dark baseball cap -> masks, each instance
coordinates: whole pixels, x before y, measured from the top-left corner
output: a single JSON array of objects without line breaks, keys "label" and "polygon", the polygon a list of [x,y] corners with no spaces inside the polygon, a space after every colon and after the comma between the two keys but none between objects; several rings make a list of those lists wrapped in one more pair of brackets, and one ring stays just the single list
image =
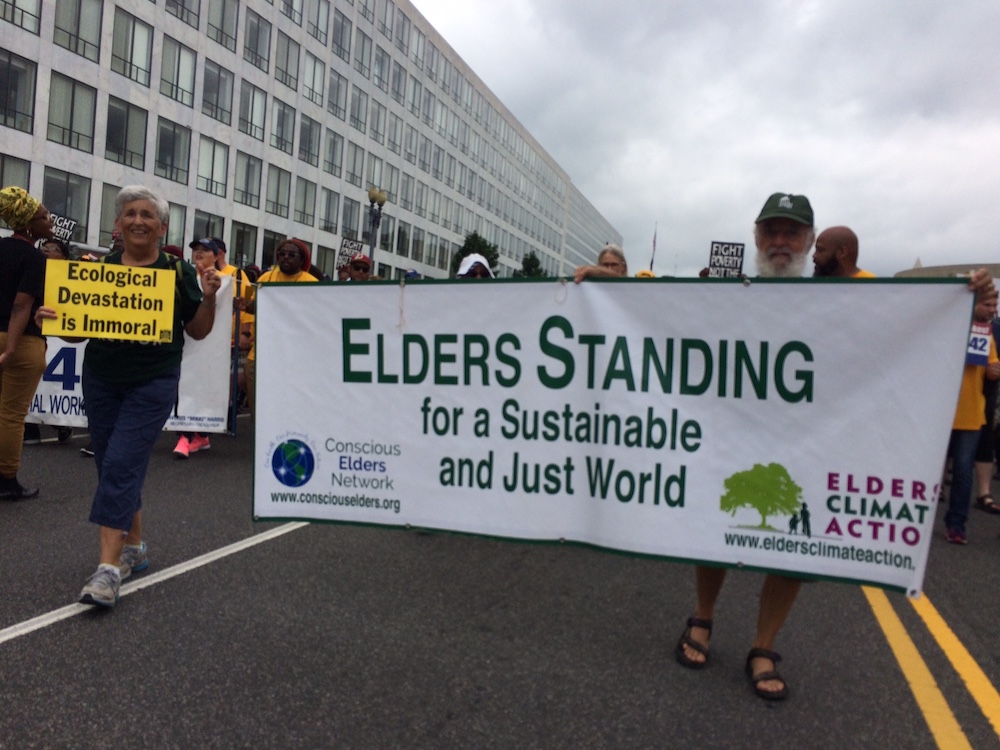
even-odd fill
[{"label": "dark baseball cap", "polygon": [[188,246],[192,249],[195,249],[201,246],[210,250],[214,254],[218,254],[220,251],[218,245],[211,239],[206,237],[191,242]]},{"label": "dark baseball cap", "polygon": [[755,222],[758,224],[768,219],[777,218],[786,218],[808,226],[813,226],[814,222],[813,212],[807,196],[782,193],[774,193],[768,198]]}]

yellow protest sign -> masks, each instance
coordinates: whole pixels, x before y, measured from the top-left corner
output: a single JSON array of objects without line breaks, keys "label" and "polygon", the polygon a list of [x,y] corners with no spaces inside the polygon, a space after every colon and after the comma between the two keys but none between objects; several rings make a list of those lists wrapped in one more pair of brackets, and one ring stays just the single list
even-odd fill
[{"label": "yellow protest sign", "polygon": [[43,320],[42,332],[46,335],[142,341],[164,343],[172,341],[176,277],[174,269],[139,268],[113,264],[69,261],[46,264],[44,304],[56,310],[57,318]]}]

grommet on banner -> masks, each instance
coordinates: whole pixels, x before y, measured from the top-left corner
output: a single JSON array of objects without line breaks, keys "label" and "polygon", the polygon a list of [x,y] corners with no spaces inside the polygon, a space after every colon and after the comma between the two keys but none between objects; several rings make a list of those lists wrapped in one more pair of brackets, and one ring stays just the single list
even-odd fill
[{"label": "grommet on banner", "polygon": [[744,287],[748,287],[751,285],[751,281],[750,277],[746,276],[745,274],[741,274],[740,278],[741,278]]},{"label": "grommet on banner", "polygon": [[397,326],[399,330],[403,330],[406,328],[405,309],[405,279],[400,279],[399,310],[399,320]]},{"label": "grommet on banner", "polygon": [[569,281],[568,277],[558,278],[558,284],[561,285],[563,293],[561,299],[558,293],[558,288],[555,297],[556,303],[561,304],[565,302],[568,297],[568,285]]}]

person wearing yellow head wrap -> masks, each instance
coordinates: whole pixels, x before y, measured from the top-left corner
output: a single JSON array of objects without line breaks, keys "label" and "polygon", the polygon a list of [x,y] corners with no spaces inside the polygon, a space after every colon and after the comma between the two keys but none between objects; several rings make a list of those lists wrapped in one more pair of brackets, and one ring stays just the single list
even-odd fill
[{"label": "person wearing yellow head wrap", "polygon": [[46,366],[44,337],[34,319],[34,312],[42,303],[45,256],[33,245],[38,239],[52,239],[52,219],[43,205],[20,187],[7,187],[0,190],[0,216],[15,233],[11,236],[0,240],[0,501],[31,498],[38,494],[38,488],[26,488],[16,479],[20,467],[25,418],[35,391]]},{"label": "person wearing yellow head wrap", "polygon": [[14,232],[27,228],[36,215],[41,202],[34,198],[23,189],[15,186],[9,186],[0,190],[0,216]]}]

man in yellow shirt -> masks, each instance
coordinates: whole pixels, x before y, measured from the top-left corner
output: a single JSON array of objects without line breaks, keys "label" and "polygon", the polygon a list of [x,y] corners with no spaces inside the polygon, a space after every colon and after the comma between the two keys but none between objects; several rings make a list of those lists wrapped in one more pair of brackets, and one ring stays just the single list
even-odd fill
[{"label": "man in yellow shirt", "polygon": [[814,269],[814,277],[833,277],[858,279],[875,278],[874,274],[857,267],[859,244],[856,234],[847,226],[836,226],[825,230],[817,236],[813,255]]}]

